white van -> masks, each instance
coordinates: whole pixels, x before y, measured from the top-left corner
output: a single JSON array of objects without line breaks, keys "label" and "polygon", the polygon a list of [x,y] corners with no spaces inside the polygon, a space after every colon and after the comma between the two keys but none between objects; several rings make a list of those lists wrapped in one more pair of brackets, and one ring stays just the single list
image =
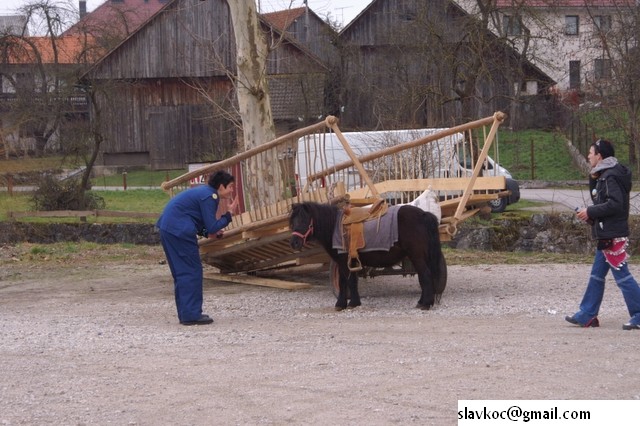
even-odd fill
[{"label": "white van", "polygon": [[[395,165],[385,163],[401,161],[403,167],[413,169],[412,175],[416,178],[463,177],[472,175],[472,155],[464,149],[464,134],[456,133],[403,152],[400,159],[388,156],[368,162],[364,162],[363,166],[371,178],[375,181],[394,178],[386,175]],[[351,161],[340,141],[334,133],[308,135],[299,139],[296,160],[296,176],[298,188],[303,189],[307,183],[307,178],[310,174]],[[362,157],[377,151],[434,134],[447,129],[411,129],[406,130],[359,132],[346,132],[342,133],[357,157]],[[487,176],[505,176],[507,184],[507,189],[511,191],[511,196],[491,201],[492,212],[502,212],[508,204],[516,203],[520,199],[519,186],[506,169],[498,164],[492,158],[487,157],[483,174]],[[353,166],[337,171],[328,177],[321,179],[320,186],[330,185],[334,181],[343,181],[348,191],[364,186],[360,176]]]}]

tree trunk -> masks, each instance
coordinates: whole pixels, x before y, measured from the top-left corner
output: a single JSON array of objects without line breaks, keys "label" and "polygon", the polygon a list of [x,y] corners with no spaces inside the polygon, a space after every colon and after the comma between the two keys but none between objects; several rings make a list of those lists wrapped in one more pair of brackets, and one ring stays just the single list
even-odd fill
[{"label": "tree trunk", "polygon": [[[235,35],[237,54],[237,75],[236,86],[239,108],[242,119],[245,151],[275,139],[275,129],[271,110],[269,93],[266,76],[266,63],[268,51],[265,35],[260,28],[254,0],[236,0],[228,1]],[[259,160],[248,164],[246,192],[250,197],[250,201],[254,206],[258,201],[262,204],[270,204],[277,200],[276,188],[279,181],[276,156],[269,151]]]}]

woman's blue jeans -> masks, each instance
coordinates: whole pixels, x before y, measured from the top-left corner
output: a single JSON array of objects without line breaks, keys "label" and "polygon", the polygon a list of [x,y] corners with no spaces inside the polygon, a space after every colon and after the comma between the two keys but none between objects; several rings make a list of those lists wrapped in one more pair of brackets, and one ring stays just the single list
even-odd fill
[{"label": "woman's blue jeans", "polygon": [[630,322],[633,324],[640,324],[640,287],[629,271],[627,262],[617,270],[609,265],[606,261],[604,254],[601,250],[596,250],[594,261],[592,267],[590,278],[580,306],[580,311],[572,317],[582,324],[588,323],[592,318],[597,316],[603,299],[605,284],[605,278],[610,269],[617,285],[621,291],[631,318]]}]

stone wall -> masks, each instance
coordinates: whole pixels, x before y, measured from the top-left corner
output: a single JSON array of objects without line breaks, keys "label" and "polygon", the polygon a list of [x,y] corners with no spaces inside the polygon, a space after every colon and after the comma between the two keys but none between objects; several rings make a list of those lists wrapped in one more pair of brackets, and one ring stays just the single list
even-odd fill
[{"label": "stone wall", "polygon": [[[591,239],[591,231],[590,227],[577,219],[574,213],[563,213],[559,214],[534,214],[529,218],[510,218],[503,214],[484,223],[477,220],[469,220],[461,225],[457,234],[449,246],[460,249],[471,249],[484,250],[565,253],[589,254],[594,252],[596,242]],[[640,218],[632,216],[630,220],[631,233],[630,238],[630,251],[637,254],[640,247]]]},{"label": "stone wall", "polygon": [[[505,214],[496,216],[488,221],[481,221],[474,218],[463,223],[453,241],[446,244],[454,248],[493,251],[515,251],[588,254],[593,252],[595,245],[590,236],[590,228],[579,220],[571,213],[559,214],[534,214],[528,218],[509,217]],[[50,224],[14,222],[0,222],[0,244],[14,244],[20,242],[40,243],[69,242],[85,241],[106,244],[121,243],[155,245],[160,243],[159,234],[153,224],[100,224],[78,223]],[[631,228],[631,251],[638,254],[640,247],[640,218],[633,216],[630,222]]]},{"label": "stone wall", "polygon": [[71,242],[85,241],[105,244],[122,243],[154,245],[160,243],[159,234],[153,224],[101,224],[79,223],[46,223],[0,222],[0,244],[14,244],[20,242],[40,243]]}]

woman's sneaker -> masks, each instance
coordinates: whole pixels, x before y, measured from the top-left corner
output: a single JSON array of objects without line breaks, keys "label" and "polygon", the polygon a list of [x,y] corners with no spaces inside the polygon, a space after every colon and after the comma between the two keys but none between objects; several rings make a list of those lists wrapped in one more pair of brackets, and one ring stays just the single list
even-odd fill
[{"label": "woman's sneaker", "polygon": [[599,321],[597,317],[594,317],[589,320],[585,325],[581,323],[572,316],[566,316],[565,319],[568,322],[572,324],[577,325],[581,327],[599,327]]},{"label": "woman's sneaker", "polygon": [[637,324],[627,323],[622,326],[623,331],[624,330],[640,330],[640,325]]}]

